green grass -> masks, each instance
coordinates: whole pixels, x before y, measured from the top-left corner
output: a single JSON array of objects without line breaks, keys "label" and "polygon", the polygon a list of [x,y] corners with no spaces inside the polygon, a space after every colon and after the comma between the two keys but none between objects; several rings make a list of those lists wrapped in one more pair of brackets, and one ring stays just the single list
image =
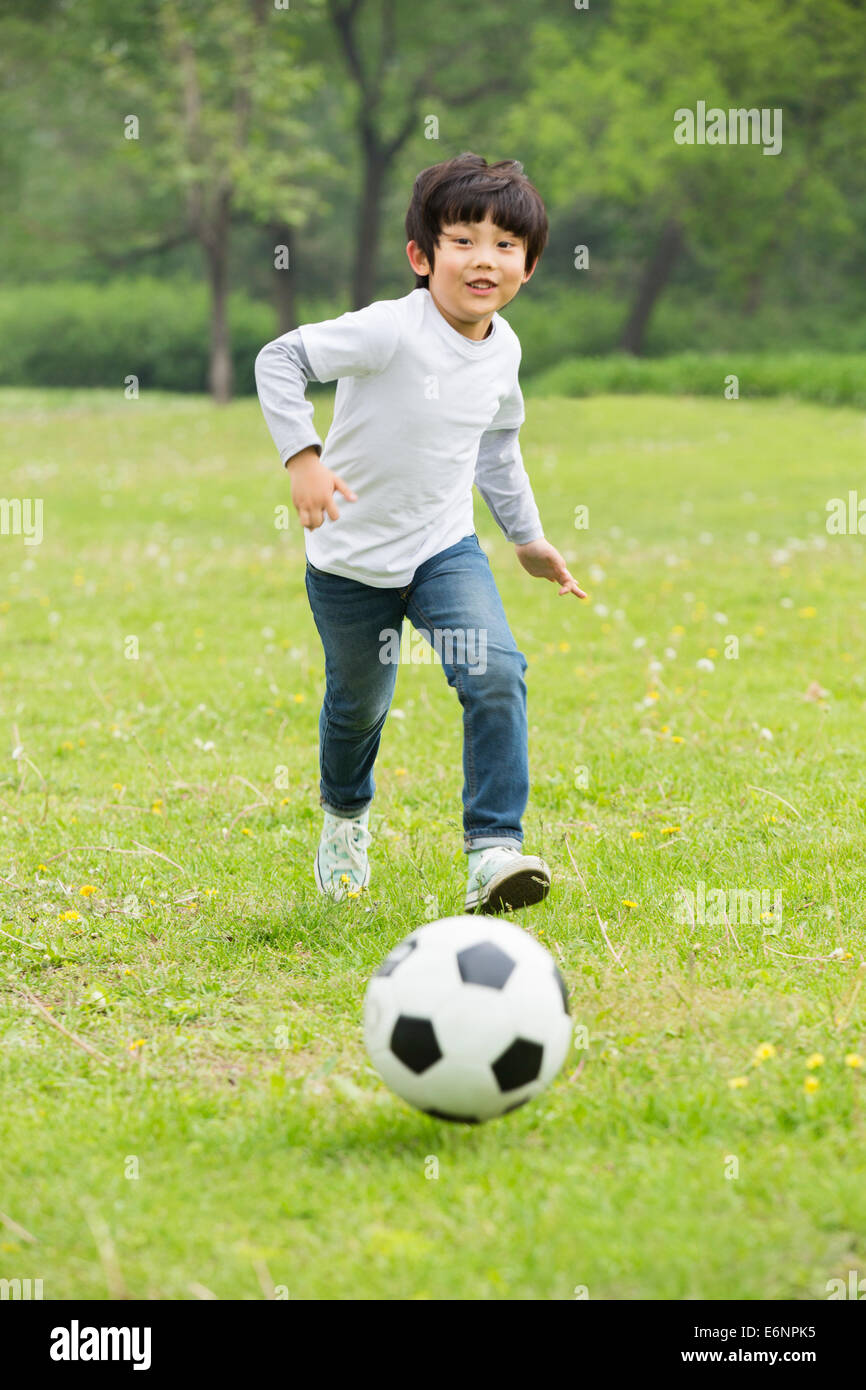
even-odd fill
[{"label": "green grass", "polygon": [[[529,671],[531,788],[526,848],[545,854],[555,875],[551,898],[518,919],[553,950],[567,979],[579,1042],[547,1095],[503,1120],[465,1131],[415,1113],[386,1091],[364,1057],[360,1021],[366,978],[388,949],[420,921],[462,909],[460,708],[435,665],[403,666],[377,769],[371,895],[352,903],[321,902],[310,866],[319,831],[317,718],[323,683],[321,651],[304,591],[302,531],[273,527],[289,487],[253,400],[219,410],[200,398],[11,390],[0,393],[4,495],[44,498],[43,545],[0,535],[0,907],[0,1168],[0,1278],[43,1278],[45,1298],[257,1298],[286,1289],[292,1298],[571,1298],[583,1286],[592,1298],[824,1298],[827,1279],[866,1272],[862,1075],[844,1057],[866,1053],[864,969],[864,644],[866,632],[863,537],[827,536],[825,503],[861,482],[864,424],[856,411],[774,402],[615,397],[532,400],[522,440],[547,532],[592,596],[585,605],[524,574],[478,498],[475,516]],[[676,890],[780,890],[777,917],[723,925],[679,923]],[[317,426],[326,428],[331,397],[317,396]],[[33,1001],[98,1055],[53,1028]],[[589,507],[589,529],[572,526],[577,505]]]}]

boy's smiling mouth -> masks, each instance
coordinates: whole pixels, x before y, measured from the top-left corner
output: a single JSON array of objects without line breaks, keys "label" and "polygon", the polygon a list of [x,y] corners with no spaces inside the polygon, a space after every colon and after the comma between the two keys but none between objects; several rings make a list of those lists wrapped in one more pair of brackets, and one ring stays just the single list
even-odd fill
[{"label": "boy's smiling mouth", "polygon": [[480,278],[472,282],[467,282],[467,286],[474,294],[486,294],[492,292],[496,287],[495,283],[484,278]]}]

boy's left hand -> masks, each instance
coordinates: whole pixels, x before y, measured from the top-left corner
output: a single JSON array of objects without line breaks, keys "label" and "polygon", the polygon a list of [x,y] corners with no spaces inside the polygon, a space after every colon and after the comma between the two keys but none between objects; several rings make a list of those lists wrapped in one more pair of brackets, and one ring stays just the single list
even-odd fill
[{"label": "boy's left hand", "polygon": [[587,594],[581,589],[569,572],[562,555],[544,537],[526,544],[514,546],[517,556],[521,564],[529,574],[560,584],[559,597],[570,592],[581,598],[587,598]]}]

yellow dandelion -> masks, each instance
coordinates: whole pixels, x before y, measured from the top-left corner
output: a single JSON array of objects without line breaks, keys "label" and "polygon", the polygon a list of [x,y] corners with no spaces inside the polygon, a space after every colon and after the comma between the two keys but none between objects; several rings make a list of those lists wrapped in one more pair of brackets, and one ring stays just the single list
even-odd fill
[{"label": "yellow dandelion", "polygon": [[815,1052],[806,1059],[806,1067],[810,1070],[814,1070],[823,1065],[825,1060],[824,1055],[819,1052]]},{"label": "yellow dandelion", "polygon": [[124,968],[123,972],[122,972],[124,976],[133,976],[134,972],[128,968]]},{"label": "yellow dandelion", "polygon": [[243,835],[252,836],[252,831],[247,827],[242,827],[241,832]]},{"label": "yellow dandelion", "polygon": [[408,775],[408,769],[401,767],[396,769],[395,770],[395,776],[403,776]]},{"label": "yellow dandelion", "polygon": [[669,732],[669,725],[665,725],[660,728],[660,733],[665,734]]},{"label": "yellow dandelion", "polygon": [[776,1049],[774,1045],[770,1043],[763,1043],[756,1048],[753,1057],[754,1065],[759,1065],[764,1061],[773,1058],[776,1054]]},{"label": "yellow dandelion", "polygon": [[347,873],[343,873],[340,878],[340,882],[344,884],[348,883],[351,881]]},{"label": "yellow dandelion", "polygon": [[749,1078],[745,1076],[738,1076],[728,1080],[728,1086],[732,1089],[741,1089],[747,1087],[749,1083]]},{"label": "yellow dandelion", "polygon": [[773,921],[773,913],[769,912],[764,912],[760,914],[760,919],[762,922]]},{"label": "yellow dandelion", "polygon": [[293,697],[293,701],[298,704],[305,701],[305,695],[302,693],[296,693]]},{"label": "yellow dandelion", "polygon": [[684,743],[686,739],[682,736],[672,736],[671,742],[676,743]]},{"label": "yellow dandelion", "polygon": [[280,805],[285,805],[289,804],[290,799],[287,797],[283,797],[280,802]]},{"label": "yellow dandelion", "polygon": [[685,632],[685,628],[681,625],[676,625],[672,630],[672,635],[677,636],[682,636]]},{"label": "yellow dandelion", "polygon": [[75,910],[68,910],[58,914],[58,920],[71,922],[81,920],[81,914]]},{"label": "yellow dandelion", "polygon": [[658,701],[659,697],[659,692],[655,690],[651,690],[647,692],[647,698],[653,701]]},{"label": "yellow dandelion", "polygon": [[162,809],[163,803],[162,799],[157,799],[152,802],[151,811],[154,814],[162,814]]},{"label": "yellow dandelion", "polygon": [[628,908],[638,908],[638,903],[630,900],[622,899],[622,904]]},{"label": "yellow dandelion", "polygon": [[798,610],[799,616],[802,618],[810,619],[816,616],[816,607],[809,605],[811,606],[806,606]]},{"label": "yellow dandelion", "polygon": [[856,1053],[850,1053],[845,1055],[845,1065],[854,1069],[857,1069],[863,1066],[863,1059],[861,1055]]},{"label": "yellow dandelion", "polygon": [[711,647],[706,650],[706,656],[709,658],[714,658],[718,656],[718,651],[713,647]]},{"label": "yellow dandelion", "polygon": [[138,1039],[130,1042],[128,1049],[131,1053],[141,1049],[146,1045],[144,1039]]},{"label": "yellow dandelion", "polygon": [[112,784],[112,789],[117,792],[124,791],[124,784],[117,781]]},{"label": "yellow dandelion", "polygon": [[679,833],[681,829],[680,825],[676,825],[666,826],[661,828],[661,833],[666,835],[669,834]]},{"label": "yellow dandelion", "polygon": [[630,833],[631,838],[636,840],[644,838],[644,832],[639,830],[632,830]]},{"label": "yellow dandelion", "polygon": [[566,652],[570,651],[570,643],[566,641],[561,641],[558,645],[558,650],[562,652]]},{"label": "yellow dandelion", "polygon": [[61,748],[65,750],[72,750],[74,746],[73,742],[70,740],[64,740],[61,745]]},{"label": "yellow dandelion", "polygon": [[760,637],[765,635],[765,629],[763,625],[757,625],[754,629],[754,635]]},{"label": "yellow dandelion", "polygon": [[88,897],[94,894],[97,890],[93,885],[85,884],[80,887],[79,894],[82,896]]},{"label": "yellow dandelion", "polygon": [[37,871],[43,871],[48,872],[48,866],[43,863],[37,864]]},{"label": "yellow dandelion", "polygon": [[804,1080],[804,1091],[808,1094],[816,1092],[819,1088],[821,1084],[819,1078],[812,1076],[807,1076]]}]

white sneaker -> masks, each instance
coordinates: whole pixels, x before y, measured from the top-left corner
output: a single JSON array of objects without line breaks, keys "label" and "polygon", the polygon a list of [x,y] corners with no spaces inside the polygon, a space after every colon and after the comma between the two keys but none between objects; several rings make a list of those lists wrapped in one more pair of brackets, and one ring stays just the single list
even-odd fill
[{"label": "white sneaker", "polygon": [[537,856],[524,855],[515,847],[493,846],[481,851],[470,872],[464,909],[467,914],[478,912],[493,914],[527,906],[543,900],[549,892],[551,879],[550,871],[544,860]]},{"label": "white sneaker", "polygon": [[314,864],[315,881],[320,892],[331,896],[338,901],[346,897],[358,897],[367,886],[370,878],[370,868],[367,857],[367,849],[373,838],[368,829],[369,808],[356,818],[344,818],[325,811],[322,833]]}]

